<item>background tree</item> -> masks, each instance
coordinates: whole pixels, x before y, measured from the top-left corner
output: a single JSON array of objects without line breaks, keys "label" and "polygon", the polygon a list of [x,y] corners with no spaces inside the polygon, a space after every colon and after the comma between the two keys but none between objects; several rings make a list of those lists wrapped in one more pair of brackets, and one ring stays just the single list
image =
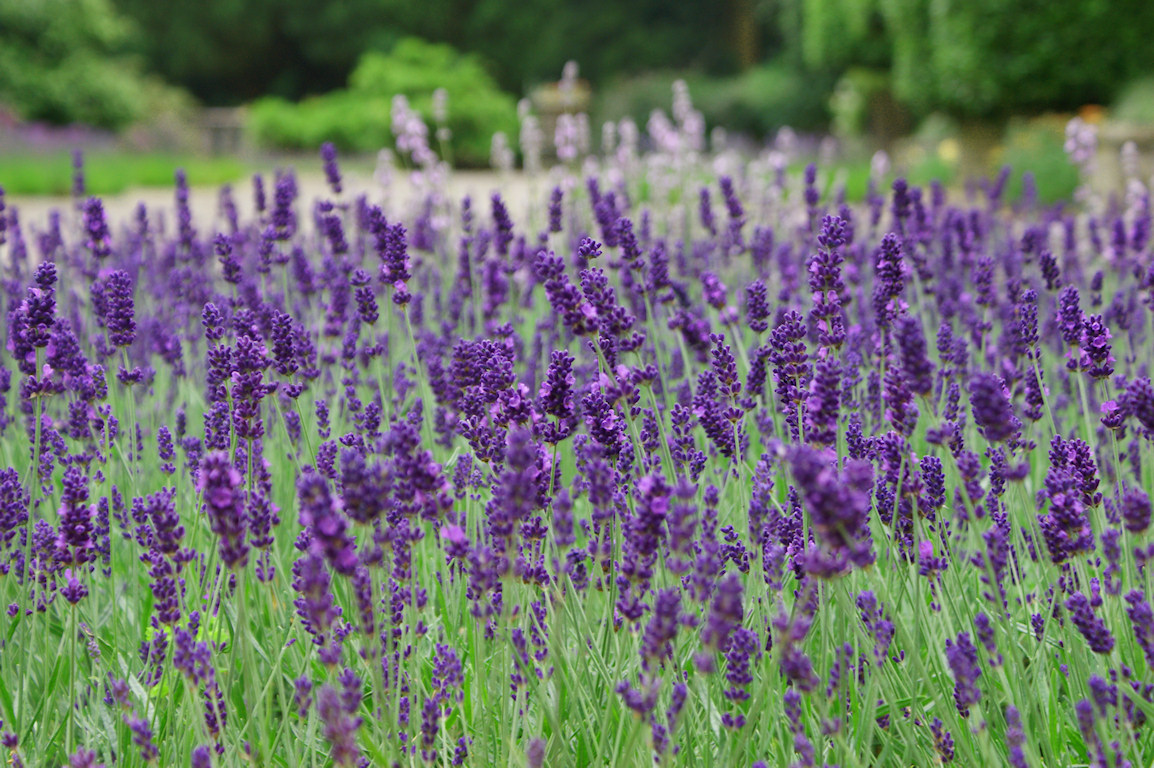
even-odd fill
[{"label": "background tree", "polygon": [[15,108],[24,119],[61,123],[80,122],[104,128],[120,128],[140,115],[149,87],[138,69],[125,55],[132,25],[105,0],[0,0],[0,102]]},{"label": "background tree", "polygon": [[1147,43],[1154,34],[1154,5],[1146,0],[1070,0],[1066,2],[983,0],[792,0],[800,19],[803,59],[809,68],[843,70],[854,65],[889,68],[894,95],[922,114],[939,109],[959,116],[998,117],[1012,112],[1075,108],[1089,102],[1105,103],[1130,79],[1154,68],[1154,48]]},{"label": "background tree", "polygon": [[673,4],[660,0],[635,0],[626,4],[611,0],[432,0],[341,0],[168,0],[115,0],[117,7],[137,23],[136,47],[157,73],[189,89],[208,104],[238,103],[265,94],[294,98],[343,87],[362,52],[388,51],[404,37],[416,36],[478,55],[504,89],[518,94],[533,82],[556,79],[565,60],[579,60],[583,76],[599,82],[612,75],[662,68],[697,67],[714,73],[732,71],[754,55],[758,33],[739,32],[737,19],[756,18],[754,0],[729,0],[720,14],[711,0],[687,0]]}]

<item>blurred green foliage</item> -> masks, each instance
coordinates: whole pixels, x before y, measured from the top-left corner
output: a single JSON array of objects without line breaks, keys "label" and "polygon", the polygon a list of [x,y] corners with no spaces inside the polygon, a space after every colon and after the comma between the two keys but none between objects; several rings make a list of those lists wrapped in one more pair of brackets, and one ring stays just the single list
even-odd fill
[{"label": "blurred green foliage", "polygon": [[148,82],[125,54],[132,24],[114,10],[108,0],[0,0],[0,101],[14,108],[24,119],[61,124],[77,122],[114,130],[129,124],[145,111],[149,95],[159,87]]},{"label": "blurred green foliage", "polygon": [[[86,193],[94,195],[118,194],[135,187],[172,187],[175,169],[185,168],[190,185],[218,185],[240,179],[248,170],[244,164],[233,158],[109,151],[85,153],[84,160]],[[65,196],[71,193],[73,171],[71,154],[66,151],[48,154],[27,154],[0,156],[0,184],[9,195],[50,195]]]},{"label": "blurred green foliage", "polygon": [[[454,162],[473,167],[488,164],[492,135],[499,130],[514,138],[518,127],[514,98],[500,90],[475,56],[461,54],[448,45],[430,43],[411,37],[400,42],[389,54],[365,53],[350,78],[348,88],[294,103],[274,97],[258,100],[253,106],[249,124],[258,143],[280,148],[313,150],[324,141],[332,141],[340,148],[357,152],[369,152],[391,143],[390,115],[393,96],[403,94],[431,126],[433,92],[443,87],[448,94],[448,125],[452,132],[451,144]],[[429,133],[432,149],[438,149],[432,126]]]},{"label": "blurred green foliage", "polygon": [[[504,90],[520,93],[536,82],[557,78],[566,59],[579,60],[584,76],[599,82],[614,74],[671,66],[693,66],[712,71],[735,70],[738,59],[731,41],[737,23],[733,14],[748,10],[740,0],[729,0],[721,13],[712,0],[633,0],[627,4],[609,0],[422,0],[166,0],[112,0],[140,27],[134,43],[155,71],[184,86],[209,104],[232,104],[269,94],[294,99],[342,87],[365,51],[387,52],[403,38],[413,36],[444,43],[479,56]],[[769,26],[766,20],[756,20],[758,30]]]},{"label": "blurred green foliage", "polygon": [[828,121],[828,101],[833,79],[827,75],[807,76],[785,63],[780,61],[754,67],[738,75],[715,77],[692,71],[660,71],[612,80],[596,93],[593,118],[597,123],[629,116],[643,129],[651,112],[658,109],[669,112],[673,81],[685,79],[696,108],[700,110],[709,126],[722,126],[728,130],[758,136],[768,135],[784,125],[805,131],[821,129]]},{"label": "blurred green foliage", "polygon": [[1028,120],[1012,120],[1008,126],[998,164],[1009,165],[1012,170],[1006,189],[1007,199],[1019,200],[1025,188],[1023,174],[1032,174],[1038,202],[1047,205],[1070,199],[1079,184],[1079,171],[1069,160],[1064,149],[1064,120],[1059,118]]},{"label": "blurred green foliage", "polygon": [[1138,124],[1154,124],[1154,76],[1147,76],[1133,80],[1123,88],[1111,108],[1110,113],[1111,117],[1120,121]]},{"label": "blurred green foliage", "polygon": [[853,65],[877,66],[880,52],[888,60],[894,94],[921,114],[940,109],[961,116],[1004,116],[1010,113],[1074,108],[1086,103],[1108,102],[1121,85],[1134,76],[1154,69],[1154,48],[1148,44],[1154,33],[1154,4],[1146,0],[1066,0],[1062,2],[989,0],[946,2],[939,0],[788,0],[801,5],[804,57],[810,67],[841,69]]},{"label": "blurred green foliage", "polygon": [[889,93],[889,81],[888,74],[879,70],[855,67],[848,70],[839,78],[829,101],[833,129],[835,134],[846,137],[863,136],[871,126],[871,119],[876,111],[878,102]]},{"label": "blurred green foliage", "polygon": [[[377,147],[383,139],[380,103],[366,103],[352,95],[404,92],[425,75],[412,66],[400,75],[406,82],[357,86],[352,73],[393,53],[405,38],[419,37],[467,52],[488,77],[483,93],[527,93],[535,84],[557,79],[564,61],[575,59],[603,105],[622,104],[614,117],[627,113],[642,121],[653,107],[668,108],[669,72],[683,73],[709,123],[760,135],[786,123],[802,129],[827,127],[832,107],[846,129],[878,131],[867,104],[896,105],[918,117],[939,111],[966,118],[1004,118],[1014,113],[1072,109],[1087,103],[1111,103],[1125,84],[1154,70],[1154,4],[1148,0],[722,0],[630,0],[279,0],[0,0],[0,98],[30,118],[119,128],[153,109],[140,67],[214,105],[237,104],[268,96],[304,101],[294,110],[284,102],[262,102],[259,112],[269,140],[295,147],[324,135],[352,148]],[[473,143],[473,131],[503,120],[504,100],[487,115],[485,106],[468,104],[474,91],[450,74],[443,82],[454,98],[457,139]],[[462,152],[475,161],[487,155],[488,137]],[[432,59],[427,72],[445,74],[441,64]],[[842,100],[828,102],[840,78]],[[861,72],[877,73],[876,82],[854,77]],[[284,126],[271,126],[272,116],[284,117]]]}]

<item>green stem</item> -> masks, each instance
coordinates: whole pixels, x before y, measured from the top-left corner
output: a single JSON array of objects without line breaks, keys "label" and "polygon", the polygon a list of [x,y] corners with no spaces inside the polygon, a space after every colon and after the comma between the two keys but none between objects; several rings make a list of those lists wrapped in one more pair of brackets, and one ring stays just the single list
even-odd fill
[{"label": "green stem", "polygon": [[69,692],[67,698],[69,709],[65,744],[67,753],[71,756],[74,747],[73,734],[75,712],[77,704],[75,700],[75,684],[77,660],[76,653],[76,637],[78,633],[76,607],[74,603],[70,609],[70,643],[69,664],[70,668],[69,681]]},{"label": "green stem", "polygon": [[[43,404],[42,398],[36,397],[35,413],[33,459],[26,480],[30,501],[28,508],[25,532],[22,587],[26,597],[31,603],[32,573],[31,546],[37,498],[39,494],[38,470],[40,457],[42,410]],[[29,674],[21,675],[20,721],[17,733],[23,733],[28,724],[24,722],[25,714],[30,708],[28,697]],[[24,649],[27,659],[35,658],[35,610],[30,614],[26,615],[24,619],[27,626],[25,637],[27,644]],[[38,347],[35,352],[37,373],[42,371],[44,352],[43,348]]]}]

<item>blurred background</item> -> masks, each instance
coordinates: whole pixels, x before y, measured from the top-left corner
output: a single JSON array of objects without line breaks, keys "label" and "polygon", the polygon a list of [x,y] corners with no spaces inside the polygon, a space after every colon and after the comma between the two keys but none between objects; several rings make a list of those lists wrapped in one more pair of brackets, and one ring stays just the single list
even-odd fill
[{"label": "blurred background", "polygon": [[[872,154],[883,148],[904,173],[951,180],[1013,166],[1012,195],[1024,169],[1032,171],[1042,200],[1067,197],[1079,180],[1063,149],[1066,125],[1074,114],[1098,129],[1099,172],[1111,183],[1111,161],[1128,141],[1147,163],[1154,148],[1154,2],[1141,0],[578,0],[0,0],[0,182],[12,194],[67,194],[71,149],[86,151],[89,192],[108,194],[134,186],[171,183],[174,165],[185,165],[193,184],[222,183],[294,152],[314,154],[321,141],[334,141],[345,157],[370,159],[391,143],[392,97],[402,93],[431,129],[448,128],[452,141],[433,147],[460,168],[488,167],[496,131],[507,135],[514,162],[520,162],[520,119],[531,110],[547,135],[561,112],[585,112],[595,137],[604,121],[632,118],[643,137],[653,109],[669,111],[673,82],[683,80],[709,131],[722,126],[726,145],[757,149],[785,127],[831,149],[829,158],[866,178]],[[557,80],[571,59],[581,67],[560,100]],[[433,97],[438,88],[447,93],[447,105]]]}]

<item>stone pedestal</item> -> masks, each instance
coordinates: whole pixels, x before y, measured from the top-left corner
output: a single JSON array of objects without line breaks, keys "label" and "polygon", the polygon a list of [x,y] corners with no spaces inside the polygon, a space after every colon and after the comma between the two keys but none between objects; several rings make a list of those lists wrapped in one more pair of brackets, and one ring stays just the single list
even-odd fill
[{"label": "stone pedestal", "polygon": [[[566,89],[561,83],[550,83],[539,86],[531,91],[530,98],[534,112],[539,116],[543,139],[542,153],[546,157],[555,158],[555,135],[558,117],[563,114],[588,113],[592,102],[592,91],[588,82],[584,80],[578,80]],[[516,145],[517,137],[513,135],[510,139],[511,144]],[[595,141],[598,134],[594,132],[590,141]]]},{"label": "stone pedestal", "polygon": [[205,149],[213,155],[239,155],[244,147],[244,112],[242,108],[206,108],[201,113],[200,124],[203,132]]}]

